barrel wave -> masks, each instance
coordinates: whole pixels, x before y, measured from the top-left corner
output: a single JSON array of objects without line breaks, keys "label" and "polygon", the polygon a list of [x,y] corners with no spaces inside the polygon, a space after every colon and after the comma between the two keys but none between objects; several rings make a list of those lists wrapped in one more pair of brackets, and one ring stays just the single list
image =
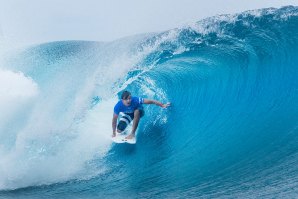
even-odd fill
[{"label": "barrel wave", "polygon": [[[129,37],[108,43],[80,41],[65,41],[42,44],[11,52],[2,60],[0,72],[4,88],[1,95],[0,106],[3,111],[0,116],[0,196],[4,198],[50,198],[56,196],[63,198],[196,198],[260,198],[285,197],[294,198],[298,196],[298,51],[298,7],[288,6],[278,9],[273,8],[249,11],[233,15],[223,15],[205,19],[194,24],[160,33],[153,33]],[[167,109],[147,105],[138,129],[136,145],[118,145],[111,142],[111,123],[113,107],[123,90],[128,90],[136,96],[155,99],[173,104]]]}]

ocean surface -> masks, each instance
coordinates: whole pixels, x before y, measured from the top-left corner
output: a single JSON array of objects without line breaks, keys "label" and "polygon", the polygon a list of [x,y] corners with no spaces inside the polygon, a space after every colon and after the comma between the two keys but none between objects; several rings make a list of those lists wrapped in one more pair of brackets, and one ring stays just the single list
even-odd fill
[{"label": "ocean surface", "polygon": [[[110,42],[82,41],[60,41],[7,50],[2,46],[0,52],[0,199],[20,198],[24,199],[63,198],[219,198],[298,198],[298,7],[288,6],[277,9],[272,8],[248,11],[232,15],[221,15],[205,19],[192,24],[163,32],[137,35]],[[111,122],[114,106],[123,90],[130,90],[133,95],[172,103],[171,107],[165,109],[152,105],[145,105],[145,115],[141,120],[137,134],[137,145],[115,144],[111,141]]]}]

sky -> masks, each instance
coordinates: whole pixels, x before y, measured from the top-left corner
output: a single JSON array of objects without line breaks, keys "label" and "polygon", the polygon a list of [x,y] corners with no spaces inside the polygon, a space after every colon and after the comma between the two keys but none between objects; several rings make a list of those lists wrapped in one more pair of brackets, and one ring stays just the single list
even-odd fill
[{"label": "sky", "polygon": [[298,5],[298,0],[248,0],[244,1],[236,0],[83,0],[0,0],[0,39],[11,41],[15,43],[30,44],[43,43],[52,41],[73,40],[110,41],[123,37],[143,33],[154,32],[158,32],[167,30],[198,21],[204,18],[220,14],[232,14],[248,10],[272,7],[279,8],[286,5]]}]

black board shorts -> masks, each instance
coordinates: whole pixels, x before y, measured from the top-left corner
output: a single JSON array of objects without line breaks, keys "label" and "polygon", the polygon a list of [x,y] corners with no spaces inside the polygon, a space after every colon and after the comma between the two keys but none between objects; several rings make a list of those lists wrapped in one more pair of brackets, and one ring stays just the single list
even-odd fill
[{"label": "black board shorts", "polygon": [[[134,118],[134,113],[125,113],[119,120],[117,127],[118,130],[122,131],[126,130],[125,129],[131,122]],[[144,116],[144,111],[143,107],[141,107],[137,109],[140,111],[140,118]]]}]

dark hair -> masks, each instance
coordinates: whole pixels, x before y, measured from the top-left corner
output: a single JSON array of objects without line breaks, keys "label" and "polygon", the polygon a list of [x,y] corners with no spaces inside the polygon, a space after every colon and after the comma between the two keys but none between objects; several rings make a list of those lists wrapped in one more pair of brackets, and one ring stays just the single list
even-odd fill
[{"label": "dark hair", "polygon": [[121,99],[127,99],[130,95],[131,97],[131,93],[128,91],[124,91],[121,96]]}]

